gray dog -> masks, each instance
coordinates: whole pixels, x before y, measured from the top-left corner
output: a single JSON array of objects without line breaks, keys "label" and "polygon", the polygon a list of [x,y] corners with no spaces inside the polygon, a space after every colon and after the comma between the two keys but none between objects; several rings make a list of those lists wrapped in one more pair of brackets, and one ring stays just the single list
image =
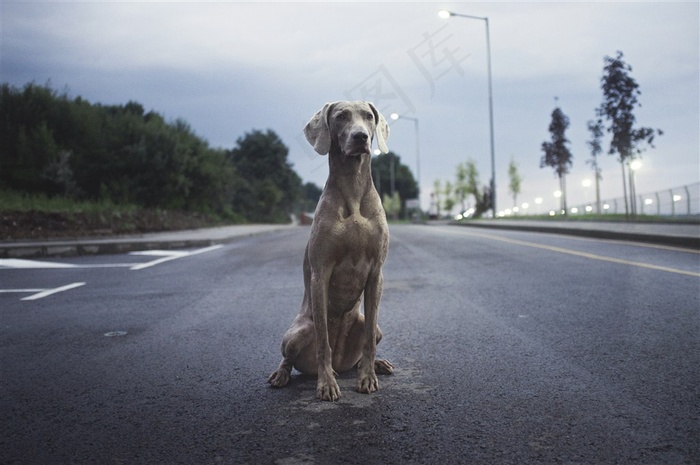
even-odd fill
[{"label": "gray dog", "polygon": [[[329,175],[317,207],[304,257],[303,270],[305,290],[300,311],[283,337],[282,346],[283,359],[277,370],[270,375],[268,382],[275,387],[285,386],[289,382],[292,366],[304,374],[317,375],[317,397],[322,400],[334,401],[340,398],[340,389],[335,379],[336,373],[347,371],[357,366],[357,391],[370,394],[378,389],[377,374],[391,374],[394,368],[389,361],[376,359],[376,347],[383,336],[376,322],[383,284],[382,267],[387,255],[389,238],[385,213],[371,177],[371,145],[375,134],[381,151],[387,153],[388,124],[372,103],[358,101],[328,103],[311,118],[304,130],[307,139],[320,155],[329,154]],[[364,294],[364,316],[360,311],[361,300]]]}]

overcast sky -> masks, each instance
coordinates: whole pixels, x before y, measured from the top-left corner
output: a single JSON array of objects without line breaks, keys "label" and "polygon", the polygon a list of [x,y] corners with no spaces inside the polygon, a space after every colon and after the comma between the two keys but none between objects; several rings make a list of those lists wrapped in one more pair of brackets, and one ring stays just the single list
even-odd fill
[{"label": "overcast sky", "polygon": [[[575,163],[567,179],[570,206],[594,200],[594,190],[582,187],[583,179],[592,179],[586,124],[603,98],[600,88],[604,56],[621,51],[640,87],[642,107],[635,111],[638,125],[664,130],[654,149],[646,150],[636,183],[639,194],[700,182],[699,2],[420,2],[402,3],[352,2],[158,3],[136,2],[2,2],[2,82],[21,87],[32,80],[94,103],[121,104],[134,100],[172,120],[182,118],[213,147],[233,148],[238,138],[255,129],[275,131],[290,149],[290,160],[302,178],[322,186],[327,175],[327,159],[316,154],[303,138],[302,127],[326,101],[354,99],[373,100],[387,118],[392,111],[420,120],[420,177],[423,208],[427,208],[434,181],[454,180],[457,165],[471,158],[476,162],[483,185],[491,178],[488,113],[485,21],[455,17],[444,21],[436,13],[443,8],[459,13],[489,18],[492,62],[497,195],[499,209],[513,206],[508,191],[507,163],[515,159],[524,182],[518,204],[544,198],[542,209],[554,208],[558,182],[551,168],[540,168],[541,144],[550,137],[547,129],[556,100],[571,122],[568,132]],[[417,176],[415,129],[411,119],[392,122],[388,145]],[[616,157],[605,154],[600,161],[603,169],[602,197],[611,198],[622,196],[621,170]]]}]

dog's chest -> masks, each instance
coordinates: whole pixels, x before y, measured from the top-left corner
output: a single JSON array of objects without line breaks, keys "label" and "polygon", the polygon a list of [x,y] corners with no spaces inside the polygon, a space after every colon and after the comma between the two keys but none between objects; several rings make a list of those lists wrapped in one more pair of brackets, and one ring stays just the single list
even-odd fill
[{"label": "dog's chest", "polygon": [[355,213],[340,221],[334,231],[335,240],[340,249],[351,259],[359,260],[366,258],[373,261],[378,260],[382,263],[386,254],[386,247],[388,243],[388,229],[385,219],[379,217],[369,218],[365,217],[358,213]]},{"label": "dog's chest", "polygon": [[381,267],[386,257],[388,245],[388,229],[384,218],[368,218],[355,214],[337,222],[325,238],[325,245],[330,248],[329,253],[331,260],[332,271],[329,283],[329,311],[333,313],[344,313],[352,309],[364,291],[369,274],[378,267]]}]

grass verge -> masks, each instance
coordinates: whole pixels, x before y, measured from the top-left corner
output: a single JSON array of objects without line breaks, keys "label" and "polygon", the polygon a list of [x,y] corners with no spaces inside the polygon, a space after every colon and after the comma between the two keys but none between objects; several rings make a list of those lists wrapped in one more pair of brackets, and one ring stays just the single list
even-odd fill
[{"label": "grass verge", "polygon": [[77,201],[63,197],[49,197],[45,195],[29,195],[12,191],[2,190],[0,194],[0,239],[5,241],[31,239],[84,237],[93,237],[202,228],[244,222],[233,215],[224,217],[207,213],[157,209],[148,209],[132,205],[118,205],[108,201]]}]

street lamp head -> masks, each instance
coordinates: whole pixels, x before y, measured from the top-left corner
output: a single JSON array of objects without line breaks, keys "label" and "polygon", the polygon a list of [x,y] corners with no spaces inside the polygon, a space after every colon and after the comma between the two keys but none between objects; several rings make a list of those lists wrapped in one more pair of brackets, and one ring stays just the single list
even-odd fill
[{"label": "street lamp head", "polygon": [[441,10],[438,12],[438,16],[443,19],[447,19],[451,17],[454,14],[447,10]]},{"label": "street lamp head", "polygon": [[641,168],[642,164],[640,160],[636,159],[634,160],[632,160],[629,165],[631,170],[635,171],[639,170]]},{"label": "street lamp head", "polygon": [[394,112],[390,114],[390,118],[393,120],[398,120],[400,116],[399,115],[399,114]]}]

